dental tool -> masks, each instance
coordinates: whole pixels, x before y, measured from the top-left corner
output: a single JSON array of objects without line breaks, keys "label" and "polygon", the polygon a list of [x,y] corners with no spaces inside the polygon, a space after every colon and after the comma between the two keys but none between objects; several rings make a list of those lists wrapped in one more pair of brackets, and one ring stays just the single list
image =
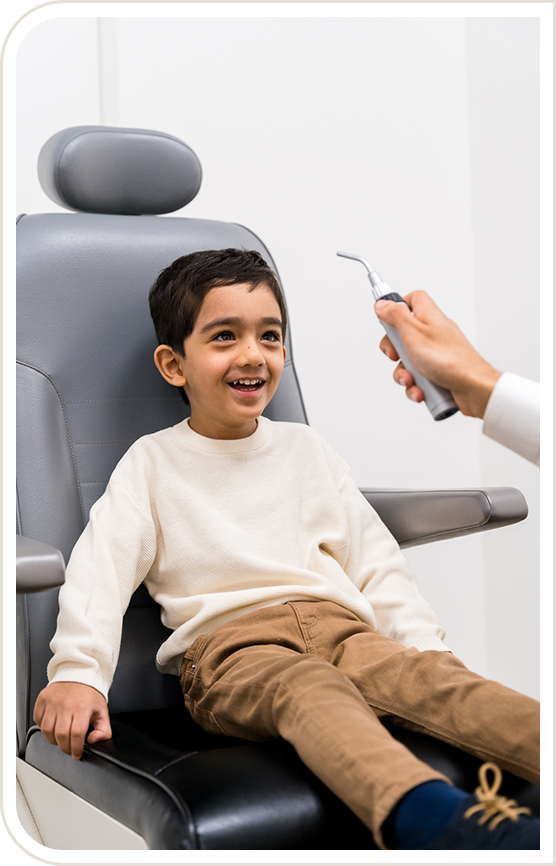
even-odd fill
[{"label": "dental tool", "polygon": [[[392,326],[382,322],[388,336],[405,368],[410,372],[416,385],[423,391],[425,402],[435,421],[444,420],[458,411],[458,407],[454,401],[450,391],[432,382],[416,371],[408,358],[399,332]],[[392,301],[403,304],[409,309],[402,297],[391,289],[389,285],[383,281],[376,271],[372,269],[367,260],[360,256],[345,252],[338,252],[336,255],[361,262],[367,270],[375,301],[382,299]]]}]

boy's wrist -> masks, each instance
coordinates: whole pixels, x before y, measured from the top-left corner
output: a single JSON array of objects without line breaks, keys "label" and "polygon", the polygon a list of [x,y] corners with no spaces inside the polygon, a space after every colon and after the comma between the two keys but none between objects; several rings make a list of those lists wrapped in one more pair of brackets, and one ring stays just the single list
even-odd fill
[{"label": "boy's wrist", "polygon": [[49,678],[48,685],[63,684],[75,684],[89,687],[100,693],[107,702],[108,699],[108,688],[104,682],[103,678],[97,670],[85,669],[82,667],[61,665],[53,676]]}]

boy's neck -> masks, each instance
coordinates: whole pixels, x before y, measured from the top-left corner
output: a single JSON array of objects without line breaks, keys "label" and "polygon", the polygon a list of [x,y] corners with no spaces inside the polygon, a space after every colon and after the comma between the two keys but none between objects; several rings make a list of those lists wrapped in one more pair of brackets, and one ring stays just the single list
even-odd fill
[{"label": "boy's neck", "polygon": [[252,419],[244,424],[237,426],[232,426],[215,423],[209,425],[195,418],[192,414],[189,420],[189,428],[199,435],[209,439],[220,440],[236,440],[248,438],[255,433],[258,423],[258,419]]}]

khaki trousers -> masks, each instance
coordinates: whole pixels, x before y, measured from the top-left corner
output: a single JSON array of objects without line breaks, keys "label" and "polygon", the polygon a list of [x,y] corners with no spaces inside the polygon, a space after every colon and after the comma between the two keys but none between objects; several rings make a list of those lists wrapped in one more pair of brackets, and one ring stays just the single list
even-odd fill
[{"label": "khaki trousers", "polygon": [[441,739],[532,782],[539,782],[539,704],[535,700],[471,672],[452,653],[409,649],[379,634],[346,609],[331,602],[289,602],[254,611],[237,618],[198,638],[183,658],[180,678],[186,705],[194,720],[207,731],[256,741],[280,736],[291,743],[305,764],[371,829],[378,846],[384,848],[380,827],[400,798],[417,784],[435,779],[448,779],[418,759],[391,736],[380,720],[388,718],[397,724]]}]

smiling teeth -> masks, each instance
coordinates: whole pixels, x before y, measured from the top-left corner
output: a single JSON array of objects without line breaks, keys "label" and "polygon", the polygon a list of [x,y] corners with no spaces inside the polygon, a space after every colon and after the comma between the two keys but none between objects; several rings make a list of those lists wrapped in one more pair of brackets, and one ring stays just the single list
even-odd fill
[{"label": "smiling teeth", "polygon": [[241,380],[236,380],[231,383],[233,385],[239,385],[237,384],[246,385],[253,385],[262,383],[262,380],[257,380],[239,379]]}]

